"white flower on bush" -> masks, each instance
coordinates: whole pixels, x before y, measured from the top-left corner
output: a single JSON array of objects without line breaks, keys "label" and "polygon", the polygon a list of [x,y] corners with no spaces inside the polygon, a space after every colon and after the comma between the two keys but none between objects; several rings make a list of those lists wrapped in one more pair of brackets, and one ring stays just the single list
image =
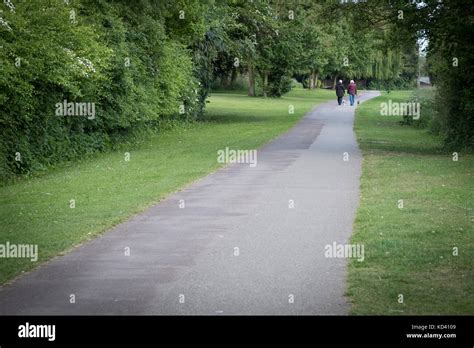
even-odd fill
[{"label": "white flower on bush", "polygon": [[76,68],[78,68],[83,75],[87,77],[89,76],[89,73],[94,73],[97,71],[96,70],[92,62],[88,59],[83,57],[79,57],[75,55],[75,53],[71,50],[67,48],[63,48],[69,56],[77,63]]},{"label": "white flower on bush", "polygon": [[9,8],[11,12],[15,13],[15,8],[11,1],[9,0],[4,0],[4,4]]},{"label": "white flower on bush", "polygon": [[0,18],[0,25],[5,27],[8,31],[12,31],[11,27],[9,26],[8,22],[6,22],[1,16]]},{"label": "white flower on bush", "polygon": [[95,68],[94,67],[92,62],[86,58],[78,57],[76,57],[80,64],[84,66],[87,70],[92,72],[96,72]]}]

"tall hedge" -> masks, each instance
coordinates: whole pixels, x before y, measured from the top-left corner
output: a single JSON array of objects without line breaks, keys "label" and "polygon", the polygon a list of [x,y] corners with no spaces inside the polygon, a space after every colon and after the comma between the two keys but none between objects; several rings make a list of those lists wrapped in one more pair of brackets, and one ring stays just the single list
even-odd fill
[{"label": "tall hedge", "polygon": [[464,148],[474,149],[474,114],[473,87],[474,47],[472,43],[474,39],[474,3],[467,1],[445,0],[442,7],[438,8],[430,18],[429,27],[429,35],[430,43],[427,60],[429,67],[429,72],[437,88],[435,103],[436,114],[435,125],[443,137],[447,148],[458,151]]},{"label": "tall hedge", "polygon": [[[197,83],[193,74],[192,56],[183,43],[169,38],[164,26],[165,21],[151,1],[144,0],[129,2],[54,0],[6,1],[1,5],[0,20],[0,154],[0,178],[5,179],[17,174],[35,171],[55,163],[109,148],[117,135],[126,133],[134,128],[144,127],[163,118],[180,117],[180,105],[185,104],[185,111],[191,110],[196,100]],[[57,115],[57,104],[65,101],[69,103],[95,103],[95,117]]]}]

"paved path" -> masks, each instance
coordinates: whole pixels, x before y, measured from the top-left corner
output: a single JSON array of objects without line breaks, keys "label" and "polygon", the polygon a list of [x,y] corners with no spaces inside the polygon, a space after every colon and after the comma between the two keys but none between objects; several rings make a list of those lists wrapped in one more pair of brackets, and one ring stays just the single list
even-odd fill
[{"label": "paved path", "polygon": [[[94,240],[20,278],[0,291],[0,314],[203,314],[207,315],[246,314],[347,314],[349,307],[344,298],[347,259],[325,258],[324,246],[333,242],[346,243],[350,235],[357,205],[361,157],[352,128],[354,107],[338,105],[333,101],[321,105],[307,115],[290,131],[258,151],[258,165],[253,168],[247,165],[230,165],[208,176]],[[376,96],[377,92],[366,92],[361,101]],[[75,304],[70,303],[70,294],[75,294]],[[185,201],[185,209],[178,207],[181,199]],[[342,160],[345,152],[349,153],[349,161]],[[124,249],[130,247],[130,256],[125,256]],[[289,208],[289,200],[294,200],[294,208]],[[236,247],[240,255],[235,256]]]}]

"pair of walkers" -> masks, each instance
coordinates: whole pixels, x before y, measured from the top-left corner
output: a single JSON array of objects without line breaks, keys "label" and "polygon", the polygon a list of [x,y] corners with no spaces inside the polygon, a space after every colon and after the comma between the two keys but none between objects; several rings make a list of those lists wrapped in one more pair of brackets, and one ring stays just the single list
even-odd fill
[{"label": "pair of walkers", "polygon": [[[353,106],[355,102],[355,97],[357,94],[357,86],[354,81],[355,80],[350,80],[350,82],[347,89],[347,92],[349,96],[349,101],[351,106]],[[340,105],[342,105],[342,101],[345,94],[345,90],[343,85],[342,84],[342,80],[341,81],[340,79],[336,85],[336,93],[339,106]]]}]

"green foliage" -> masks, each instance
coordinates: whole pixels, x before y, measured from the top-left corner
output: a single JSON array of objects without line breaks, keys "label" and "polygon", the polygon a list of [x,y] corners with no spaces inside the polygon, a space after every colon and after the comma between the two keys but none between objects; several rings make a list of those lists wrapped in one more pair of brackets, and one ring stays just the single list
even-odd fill
[{"label": "green foliage", "polygon": [[447,1],[439,10],[435,12],[432,21],[431,29],[429,34],[430,44],[427,58],[430,74],[437,87],[435,103],[436,115],[440,133],[443,137],[447,147],[458,151],[463,147],[474,148],[474,104],[472,96],[472,88],[473,82],[472,69],[474,65],[474,49],[472,45],[473,35],[473,20],[474,8],[473,4],[451,1]]},{"label": "green foliage", "polygon": [[435,103],[434,99],[435,91],[433,88],[421,88],[414,90],[410,99],[409,102],[419,103],[420,109],[420,116],[418,120],[413,120],[413,116],[408,118],[406,123],[412,125],[417,128],[426,128],[434,134],[439,134],[439,129],[435,115],[434,105]]},{"label": "green foliage", "polygon": [[[144,127],[163,118],[178,117],[179,106],[183,103],[189,115],[195,115],[197,82],[194,76],[192,56],[183,43],[168,39],[161,16],[149,1],[110,3],[106,1],[72,1],[67,5],[63,0],[48,1],[18,2],[12,12],[4,5],[2,21],[7,24],[0,27],[1,34],[0,45],[4,47],[0,52],[2,71],[0,75],[1,140],[0,147],[0,177],[6,178],[43,169],[56,163],[110,148],[124,134],[134,128]],[[69,102],[93,103],[95,107],[95,117],[89,118],[82,116],[57,116],[56,103]]]},{"label": "green foliage", "polygon": [[[394,0],[389,2],[364,2],[352,8],[358,21],[358,25],[366,28],[383,27],[390,27],[389,35],[385,45],[392,50],[402,46],[402,60],[403,64],[399,78],[408,82],[411,77],[428,72],[431,80],[437,87],[434,108],[436,112],[430,127],[444,137],[444,145],[448,148],[455,150],[474,147],[474,107],[471,88],[473,82],[472,71],[474,57],[473,38],[473,24],[474,5],[470,2],[465,2],[454,0],[426,0],[421,2],[415,1]],[[427,58],[419,61],[413,51],[413,43],[417,38],[426,44]],[[399,18],[399,11],[403,11],[403,18]]]},{"label": "green foliage", "polygon": [[[460,20],[466,14],[472,13],[472,4],[461,5],[452,0],[428,0],[421,4],[405,1],[344,3],[332,2],[217,1],[101,0],[51,0],[19,1],[1,3],[0,22],[0,109],[0,179],[41,170],[58,163],[112,148],[141,129],[156,129],[175,120],[196,120],[202,117],[210,89],[247,87],[249,95],[279,97],[292,89],[291,78],[295,77],[307,88],[317,88],[324,78],[367,79],[368,88],[389,89],[413,88],[419,69],[417,37],[429,38],[428,56],[421,68],[429,73],[437,85],[436,116],[430,127],[444,136],[446,145],[453,147],[473,146],[474,108],[470,95],[472,58],[472,15]],[[56,115],[57,104],[66,101],[72,103],[89,103],[95,106],[95,117]],[[401,7],[405,14],[402,22],[397,16]],[[459,60],[454,68],[452,58]]]},{"label": "green foliage", "polygon": [[274,75],[270,75],[270,80],[268,94],[272,97],[280,97],[285,94],[289,92],[293,87],[292,81],[293,81],[291,78],[281,73]]}]

